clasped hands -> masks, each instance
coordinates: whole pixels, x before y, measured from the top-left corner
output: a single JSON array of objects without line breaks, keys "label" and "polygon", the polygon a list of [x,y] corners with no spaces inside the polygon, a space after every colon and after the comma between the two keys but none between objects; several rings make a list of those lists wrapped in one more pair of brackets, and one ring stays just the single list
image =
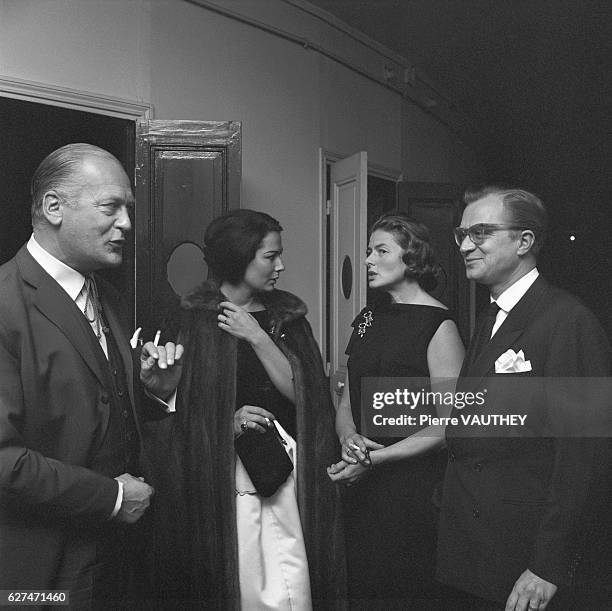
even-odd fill
[{"label": "clasped hands", "polygon": [[338,463],[334,464],[327,468],[327,473],[331,480],[349,487],[358,482],[372,467],[372,462],[370,456],[370,450],[375,450],[383,448],[384,446],[374,441],[355,432],[347,435],[341,438],[342,459]]},{"label": "clasped hands", "polygon": [[120,522],[131,524],[140,519],[150,505],[150,499],[154,493],[154,489],[146,483],[142,477],[135,477],[127,473],[125,473],[115,478],[116,481],[121,482],[123,489],[123,493],[121,505],[115,519]]}]

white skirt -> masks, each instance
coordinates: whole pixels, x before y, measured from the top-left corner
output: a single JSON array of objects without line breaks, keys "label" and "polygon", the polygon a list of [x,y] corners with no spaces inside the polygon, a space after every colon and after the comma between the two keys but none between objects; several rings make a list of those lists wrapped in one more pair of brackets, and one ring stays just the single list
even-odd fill
[{"label": "white skirt", "polygon": [[258,495],[240,459],[236,455],[236,499],[237,529],[241,607],[243,611],[311,611],[312,607],[308,565],[297,501],[295,472],[296,460],[296,445],[294,439],[276,422],[280,435],[287,441],[286,449],[294,465],[294,470],[272,497],[265,498]]}]

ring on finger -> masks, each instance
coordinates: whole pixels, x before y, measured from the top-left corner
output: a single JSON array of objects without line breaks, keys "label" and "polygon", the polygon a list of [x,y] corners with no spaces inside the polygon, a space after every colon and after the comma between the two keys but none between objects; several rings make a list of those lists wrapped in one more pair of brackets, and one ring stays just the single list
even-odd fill
[{"label": "ring on finger", "polygon": [[245,433],[248,429],[248,422],[247,420],[243,420],[240,425],[241,430]]}]

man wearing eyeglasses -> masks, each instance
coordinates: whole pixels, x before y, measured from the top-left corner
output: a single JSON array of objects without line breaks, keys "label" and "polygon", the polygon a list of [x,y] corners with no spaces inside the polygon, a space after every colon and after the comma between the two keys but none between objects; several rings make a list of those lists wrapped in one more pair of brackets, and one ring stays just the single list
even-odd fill
[{"label": "man wearing eyeglasses", "polygon": [[[452,411],[460,425],[447,428],[449,459],[443,489],[438,547],[438,579],[464,593],[452,609],[524,611],[579,608],[570,605],[566,589],[576,570],[580,547],[579,528],[585,528],[586,508],[597,466],[605,455],[604,441],[575,436],[554,422],[564,398],[535,383],[543,379],[605,378],[611,374],[611,349],[606,337],[594,315],[573,296],[546,283],[535,265],[547,231],[547,214],[539,198],[523,190],[487,186],[464,193],[465,208],[460,226],[453,231],[469,278],[489,288],[491,304],[478,324],[468,350],[457,387],[457,391],[484,391],[484,404]],[[501,419],[512,414],[525,417],[526,430],[519,420]],[[584,406],[572,403],[568,409],[578,413]],[[499,421],[484,418],[495,414]],[[551,601],[562,585],[563,590]]]}]

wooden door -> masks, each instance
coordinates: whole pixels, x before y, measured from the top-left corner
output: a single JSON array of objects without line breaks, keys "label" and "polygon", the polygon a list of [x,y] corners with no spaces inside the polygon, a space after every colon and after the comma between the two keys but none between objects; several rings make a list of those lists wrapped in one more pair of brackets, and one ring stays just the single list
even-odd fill
[{"label": "wooden door", "polygon": [[330,213],[330,242],[331,260],[330,287],[331,291],[330,360],[330,380],[334,402],[337,403],[343,388],[347,370],[345,350],[352,330],[351,323],[366,302],[366,282],[364,262],[367,243],[367,152],[360,152],[331,165]]},{"label": "wooden door", "polygon": [[181,296],[206,279],[207,269],[203,257],[203,238],[205,229],[212,219],[231,208],[238,208],[240,203],[241,158],[241,124],[236,122],[167,121],[155,120],[140,122],[137,127],[136,166],[136,323],[142,327],[145,340],[151,338],[157,328],[162,330],[162,341],[175,340],[177,306]]}]

